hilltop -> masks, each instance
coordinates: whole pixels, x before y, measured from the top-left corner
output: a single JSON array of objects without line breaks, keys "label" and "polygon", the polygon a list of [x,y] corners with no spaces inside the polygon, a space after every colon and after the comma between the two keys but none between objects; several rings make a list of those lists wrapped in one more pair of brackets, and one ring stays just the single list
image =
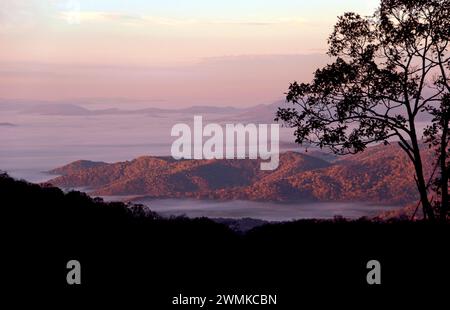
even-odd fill
[{"label": "hilltop", "polygon": [[[108,164],[100,162],[78,161],[56,169],[50,172],[62,175],[49,181],[51,184],[65,188],[73,188],[82,187],[90,189],[90,194],[103,196],[132,195],[151,198],[188,198],[230,200],[234,199],[272,201],[359,201],[392,204],[409,204],[418,198],[416,191],[412,166],[403,151],[395,145],[372,147],[358,155],[346,156],[334,162],[330,162],[303,153],[289,152],[281,154],[279,168],[274,171],[263,171],[259,170],[260,160],[185,160],[177,161],[169,157],[159,157],[145,156],[129,161]],[[424,149],[426,169],[430,170],[432,155]]]}]

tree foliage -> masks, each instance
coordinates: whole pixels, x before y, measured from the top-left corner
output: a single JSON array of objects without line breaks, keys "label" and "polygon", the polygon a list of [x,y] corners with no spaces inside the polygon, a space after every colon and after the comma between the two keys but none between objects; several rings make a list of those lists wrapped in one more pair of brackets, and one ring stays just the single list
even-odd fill
[{"label": "tree foliage", "polygon": [[421,144],[417,123],[419,119],[433,118],[432,124],[424,133],[431,139],[439,154],[441,182],[439,186],[442,192],[448,191],[448,170],[445,163],[448,156],[448,132],[450,80],[450,54],[448,50],[450,35],[450,0],[382,0],[378,9],[371,17],[364,17],[354,13],[347,13],[340,17],[329,39],[329,54],[333,62],[315,72],[313,81],[309,83],[291,83],[286,100],[294,105],[290,108],[279,108],[276,119],[295,129],[296,142],[326,147],[338,154],[359,153],[371,144],[377,142],[389,143],[395,139],[414,164],[417,184],[425,216],[433,220],[438,212],[444,220],[448,215],[448,196],[442,196],[436,211],[431,205],[420,150]]}]

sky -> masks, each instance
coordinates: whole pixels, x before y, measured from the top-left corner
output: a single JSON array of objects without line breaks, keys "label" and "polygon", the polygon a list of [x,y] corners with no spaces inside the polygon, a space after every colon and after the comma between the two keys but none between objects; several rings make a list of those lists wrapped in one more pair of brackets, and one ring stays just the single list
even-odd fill
[{"label": "sky", "polygon": [[156,106],[179,107],[193,105],[214,105],[247,106],[279,100],[293,80],[306,81],[311,78],[313,71],[328,61],[326,55],[327,39],[338,16],[349,10],[369,16],[377,6],[378,1],[342,0],[158,0],[1,0],[0,5],[0,99],[49,100],[53,101],[82,100],[89,98],[122,98],[123,102],[140,101]]}]

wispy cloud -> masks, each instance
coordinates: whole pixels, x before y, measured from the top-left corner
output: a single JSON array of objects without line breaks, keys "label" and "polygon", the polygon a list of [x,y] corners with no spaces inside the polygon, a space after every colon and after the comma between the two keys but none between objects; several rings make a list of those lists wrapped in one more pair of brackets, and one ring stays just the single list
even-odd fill
[{"label": "wispy cloud", "polygon": [[[133,22],[142,21],[143,19],[142,17],[136,14],[129,14],[117,12],[76,12],[77,15],[81,22],[103,22],[107,21],[118,22]],[[68,19],[73,16],[74,12],[70,10],[66,11],[59,12],[59,17],[63,19]]]},{"label": "wispy cloud", "polygon": [[225,20],[209,20],[205,22],[212,24],[231,24],[253,26],[267,26],[281,24],[294,24],[303,23],[307,20],[300,18],[246,18],[248,19]]},{"label": "wispy cloud", "polygon": [[328,56],[315,54],[306,55],[293,54],[291,55],[250,55],[219,57],[209,57],[195,64],[177,65],[171,64],[165,65],[94,65],[39,63],[22,63],[0,62],[0,95],[5,98],[23,98],[37,100],[52,100],[80,98],[120,97],[136,100],[163,98],[167,100],[167,104],[173,106],[207,104],[213,103],[236,106],[268,103],[281,97],[291,81],[309,81],[315,69],[324,65],[329,61]]},{"label": "wispy cloud", "polygon": [[[228,19],[184,18],[176,18],[157,16],[153,16],[115,12],[81,11],[78,15],[81,22],[108,22],[130,24],[152,24],[170,26],[179,26],[200,24],[219,25],[232,25],[255,26],[267,26],[279,24],[302,23],[306,20],[299,18],[256,18]],[[70,11],[64,11],[60,13],[60,18],[67,19],[74,13]]]}]

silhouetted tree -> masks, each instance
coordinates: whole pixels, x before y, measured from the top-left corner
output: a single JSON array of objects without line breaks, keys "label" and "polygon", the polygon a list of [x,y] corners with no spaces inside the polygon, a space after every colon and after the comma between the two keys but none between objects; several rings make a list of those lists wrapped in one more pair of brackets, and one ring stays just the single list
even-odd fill
[{"label": "silhouetted tree", "polygon": [[441,101],[439,108],[431,107],[426,108],[433,117],[432,123],[424,131],[425,140],[429,147],[434,149],[436,156],[435,168],[439,167],[441,173],[437,176],[431,175],[431,184],[436,194],[441,197],[435,202],[437,209],[440,205],[440,218],[443,220],[447,220],[449,212],[449,198],[448,187],[450,168],[450,164],[449,160],[450,156],[450,149],[448,148],[450,137],[449,131],[450,109],[450,94],[446,94]]},{"label": "silhouetted tree", "polygon": [[[382,0],[379,8],[371,17],[363,17],[354,13],[347,13],[340,17],[329,39],[329,55],[334,58],[332,63],[316,71],[312,83],[291,83],[286,101],[294,103],[295,108],[279,108],[276,120],[284,121],[286,125],[295,129],[296,142],[331,148],[337,154],[357,153],[362,151],[370,144],[376,142],[388,143],[395,137],[400,145],[414,165],[416,179],[425,218],[434,219],[438,216],[429,199],[420,150],[420,138],[417,129],[417,119],[428,114],[434,116],[434,142],[441,155],[441,176],[440,187],[443,193],[448,193],[448,172],[445,168],[445,159],[448,155],[448,98],[450,91],[450,57],[448,51],[450,35],[450,0]],[[442,194],[441,216],[446,217],[448,199],[448,194]]]}]

